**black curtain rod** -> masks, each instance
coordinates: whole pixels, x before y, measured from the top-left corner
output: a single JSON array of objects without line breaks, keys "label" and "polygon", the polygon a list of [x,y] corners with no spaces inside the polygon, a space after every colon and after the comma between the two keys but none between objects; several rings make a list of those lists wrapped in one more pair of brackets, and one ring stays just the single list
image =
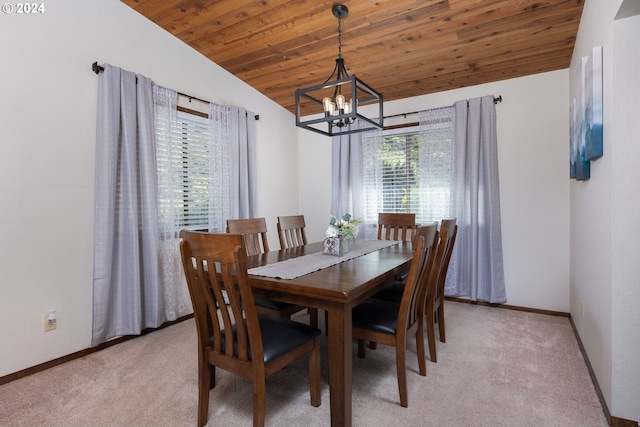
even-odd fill
[{"label": "black curtain rod", "polygon": [[[417,114],[421,111],[415,111],[411,112],[403,113],[393,115],[385,116],[382,118],[404,117],[405,119],[407,115]],[[92,69],[97,75],[105,69],[100,66],[96,61],[92,65]],[[209,103],[209,101],[203,100],[196,97],[185,94],[178,92],[178,94],[189,98],[189,103],[193,99],[197,100],[202,102]],[[498,95],[493,97],[494,104],[501,103],[502,101],[502,96]],[[254,119],[259,120],[259,115],[256,115]]]},{"label": "black curtain rod", "polygon": [[[195,100],[206,103],[212,103],[209,101],[205,100],[186,94],[179,92],[177,92],[178,95],[183,96],[189,99],[189,103],[193,100]],[[92,64],[92,70],[97,74],[98,74],[104,71],[104,67],[98,65],[97,61]],[[260,115],[256,115],[254,116],[255,120],[259,120]]]},{"label": "black curtain rod", "polygon": [[[188,98],[189,102],[190,102],[193,100],[209,104],[211,104],[211,102],[206,100],[201,99],[194,96],[193,96],[179,92],[177,92],[177,94],[186,98]],[[254,115],[255,120],[259,120],[260,116],[258,115]]]},{"label": "black curtain rod", "polygon": [[[412,112],[402,113],[393,115],[385,116],[384,115],[384,119],[396,117],[402,117],[406,118],[407,115],[412,115],[420,113],[420,111],[414,111]],[[494,104],[501,103],[502,101],[502,97],[503,96],[499,95],[498,96],[494,96],[493,101],[494,99]]]},{"label": "black curtain rod", "polygon": [[176,93],[179,95],[188,98],[188,99],[190,103],[193,99],[194,100],[205,103],[210,103],[210,102],[193,96],[179,92]]}]

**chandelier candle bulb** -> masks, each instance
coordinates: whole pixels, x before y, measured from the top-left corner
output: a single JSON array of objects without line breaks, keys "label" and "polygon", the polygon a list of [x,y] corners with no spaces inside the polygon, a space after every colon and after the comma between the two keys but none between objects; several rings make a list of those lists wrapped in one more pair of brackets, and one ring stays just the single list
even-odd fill
[{"label": "chandelier candle bulb", "polygon": [[329,113],[332,109],[332,102],[330,98],[329,97],[325,97],[323,100],[323,106],[325,113]]}]

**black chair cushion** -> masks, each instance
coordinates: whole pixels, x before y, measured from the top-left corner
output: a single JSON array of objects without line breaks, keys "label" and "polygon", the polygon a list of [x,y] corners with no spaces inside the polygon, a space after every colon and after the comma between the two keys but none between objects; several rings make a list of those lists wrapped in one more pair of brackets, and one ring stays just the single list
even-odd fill
[{"label": "black chair cushion", "polygon": [[400,303],[402,298],[403,293],[405,288],[405,282],[396,282],[379,292],[373,295],[371,298],[390,302]]},{"label": "black chair cushion", "polygon": [[381,332],[389,334],[395,334],[397,330],[397,324],[400,305],[396,303],[372,299],[369,299],[353,308],[352,313],[352,324],[354,328],[364,329]]},{"label": "black chair cushion", "polygon": [[[264,356],[264,362],[269,363],[284,354],[321,334],[321,330],[303,323],[292,321],[290,320],[260,315],[259,320],[263,344]],[[221,351],[225,352],[225,330],[222,333],[222,346]],[[234,340],[234,355],[237,356],[237,340]],[[213,336],[210,339],[210,345],[213,346]],[[252,357],[249,353],[249,361]],[[233,332],[235,336],[235,325]]]}]

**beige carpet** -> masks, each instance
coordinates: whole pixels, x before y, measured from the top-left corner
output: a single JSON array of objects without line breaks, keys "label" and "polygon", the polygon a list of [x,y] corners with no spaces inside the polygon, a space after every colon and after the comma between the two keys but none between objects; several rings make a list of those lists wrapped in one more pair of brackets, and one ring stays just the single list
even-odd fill
[{"label": "beige carpet", "polygon": [[[446,301],[447,343],[438,343],[438,363],[427,363],[427,377],[418,376],[414,341],[410,343],[408,353],[409,408],[400,408],[395,372],[394,349],[384,346],[369,351],[365,360],[353,356],[353,426],[517,426],[600,427],[607,423],[568,319],[557,317]],[[197,383],[196,330],[192,319],[0,387],[0,426],[94,427],[105,426],[196,426]],[[267,382],[266,422],[268,426],[328,426],[330,422],[325,340],[324,344],[322,405],[318,408],[310,406],[305,361],[299,362],[269,378]],[[252,422],[251,383],[218,369],[218,384],[211,394],[208,426],[250,426]]]}]

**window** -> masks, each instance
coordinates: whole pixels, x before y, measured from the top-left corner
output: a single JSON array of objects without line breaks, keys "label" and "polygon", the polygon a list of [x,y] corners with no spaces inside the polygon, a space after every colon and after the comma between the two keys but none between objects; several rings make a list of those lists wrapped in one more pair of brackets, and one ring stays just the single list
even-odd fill
[{"label": "window", "polygon": [[453,178],[453,157],[452,108],[447,107],[422,112],[420,126],[393,130],[384,132],[376,153],[368,159],[375,158],[378,164],[364,173],[371,175],[364,180],[368,183],[380,179],[371,189],[378,188],[382,196],[374,203],[368,203],[366,218],[377,218],[377,211],[397,213],[416,213],[416,221],[421,224],[440,220],[451,215],[452,200],[451,185]]},{"label": "window", "polygon": [[418,131],[414,132],[383,136],[381,147],[383,198],[383,212],[399,213],[416,212],[419,206],[418,181],[419,151],[419,138]]},{"label": "window", "polygon": [[[192,229],[209,229],[209,203],[211,199],[211,191],[217,186],[212,186],[212,181],[215,177],[211,175],[210,146],[211,133],[209,129],[208,119],[200,116],[182,111],[178,111],[176,117],[174,128],[170,131],[172,143],[167,145],[159,145],[157,150],[158,168],[159,175],[168,177],[166,182],[159,181],[159,216],[175,216],[174,220],[177,230],[185,228]],[[167,125],[157,128],[156,132],[166,132]]]}]

